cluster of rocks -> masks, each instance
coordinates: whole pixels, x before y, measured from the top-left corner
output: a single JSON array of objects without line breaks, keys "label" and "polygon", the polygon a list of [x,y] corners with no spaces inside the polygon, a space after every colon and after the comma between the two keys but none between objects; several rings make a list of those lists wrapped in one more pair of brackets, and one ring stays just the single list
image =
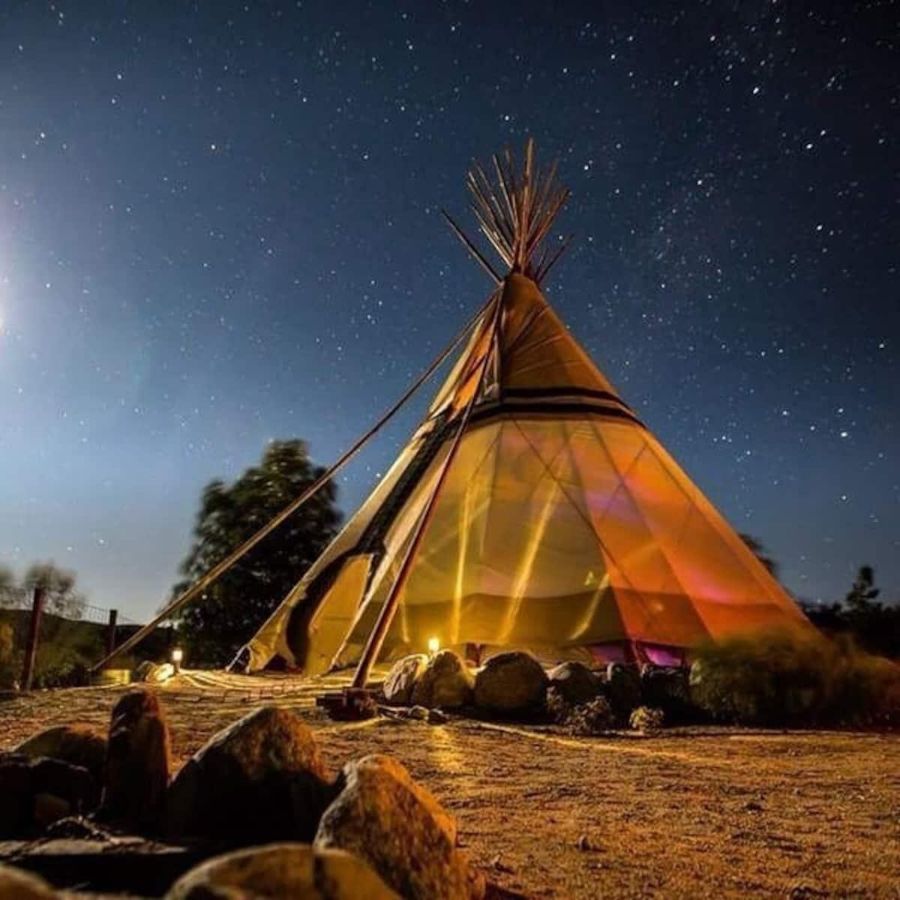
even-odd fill
[{"label": "cluster of rocks", "polygon": [[30,738],[8,753],[0,754],[0,839],[25,838],[39,835],[56,821],[72,816],[92,816],[98,821],[121,824],[141,830],[156,828],[161,819],[170,772],[169,732],[155,694],[146,690],[132,690],[123,695],[114,706],[108,733],[88,724],[72,724],[50,728]]},{"label": "cluster of rocks", "polygon": [[544,708],[549,680],[539,662],[527,653],[517,652],[500,653],[490,658],[474,673],[462,658],[452,650],[444,649],[430,657],[420,654],[408,656],[397,662],[389,672],[382,687],[385,703],[394,706],[420,706],[429,709],[450,709],[475,708],[486,713],[506,716],[533,713]]},{"label": "cluster of rocks", "polygon": [[[54,832],[84,837],[88,824],[65,816],[90,816],[90,822],[165,841],[166,845],[208,849],[207,857],[224,849],[230,851],[189,870],[168,889],[168,898],[299,896],[332,900],[363,896],[370,898],[482,898],[486,883],[458,845],[455,821],[396,759],[373,754],[347,762],[334,779],[326,769],[313,733],[300,717],[283,707],[260,707],[213,737],[170,779],[169,731],[155,695],[144,688],[125,693],[114,706],[108,736],[84,726],[67,726],[42,733],[0,759],[0,789],[4,798],[1,837],[23,839]],[[0,871],[0,896],[38,896],[11,887],[18,874]]]},{"label": "cluster of rocks", "polygon": [[571,727],[575,732],[588,734],[616,727],[630,727],[649,734],[659,729],[663,720],[673,723],[690,719],[693,714],[687,674],[681,669],[646,666],[642,668],[613,664],[598,672],[577,661],[565,662],[546,672],[538,660],[524,651],[501,652],[489,658],[482,667],[473,671],[457,653],[444,649],[431,657],[421,654],[407,656],[396,663],[386,677],[382,689],[384,700],[391,707],[409,707],[409,717],[441,722],[444,717],[435,717],[435,710],[466,710],[482,717],[550,719]]}]

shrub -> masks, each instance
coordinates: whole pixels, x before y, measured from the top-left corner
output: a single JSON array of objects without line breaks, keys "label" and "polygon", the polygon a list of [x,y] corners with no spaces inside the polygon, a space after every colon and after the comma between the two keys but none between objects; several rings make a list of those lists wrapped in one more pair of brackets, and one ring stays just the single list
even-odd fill
[{"label": "shrub", "polygon": [[890,661],[863,653],[849,639],[830,640],[818,635],[799,635],[781,632],[751,637],[737,637],[700,647],[691,670],[690,682],[692,699],[715,719],[743,724],[774,726],[849,725],[897,725],[900,718],[900,667]]},{"label": "shrub", "polygon": [[12,688],[16,683],[16,678],[18,674],[18,659],[15,651],[13,629],[9,623],[0,622],[0,689]]},{"label": "shrub", "polygon": [[632,729],[645,734],[654,734],[660,731],[664,722],[664,714],[661,709],[644,706],[640,706],[633,710],[629,719],[629,725]]},{"label": "shrub", "polygon": [[558,688],[552,686],[548,688],[546,696],[546,710],[549,717],[553,721],[559,724],[565,724],[573,709],[571,705],[566,699]]},{"label": "shrub", "polygon": [[615,724],[615,716],[609,701],[603,696],[599,696],[593,700],[572,709],[565,721],[566,726],[573,734],[585,736],[595,735],[613,728]]}]

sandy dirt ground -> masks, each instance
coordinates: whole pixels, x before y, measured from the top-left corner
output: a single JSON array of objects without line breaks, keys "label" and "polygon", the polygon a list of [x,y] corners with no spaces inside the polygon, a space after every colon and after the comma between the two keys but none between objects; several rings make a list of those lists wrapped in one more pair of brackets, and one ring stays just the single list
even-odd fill
[{"label": "sandy dirt ground", "polygon": [[[294,679],[247,678],[192,672],[159,689],[172,727],[175,759],[180,764],[218,730],[263,703],[292,707],[314,727],[329,765],[335,773],[348,758],[374,752],[394,754],[457,816],[462,843],[494,882],[528,896],[557,898],[742,896],[821,897],[900,897],[900,736],[825,732],[773,732],[706,728],[671,731],[649,738],[619,734],[595,738],[574,738],[551,728],[493,725],[457,719],[444,726],[379,719],[357,724],[333,724],[312,704],[315,694],[336,684],[305,684]],[[0,702],[0,749],[9,749],[26,736],[50,725],[75,721],[105,723],[120,688],[87,688],[37,693]]]}]

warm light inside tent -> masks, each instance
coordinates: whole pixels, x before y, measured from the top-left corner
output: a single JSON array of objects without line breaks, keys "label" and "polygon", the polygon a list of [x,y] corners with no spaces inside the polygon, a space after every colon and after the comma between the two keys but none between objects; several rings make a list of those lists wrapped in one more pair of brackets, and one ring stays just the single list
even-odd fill
[{"label": "warm light inside tent", "polygon": [[427,642],[427,646],[429,654],[433,656],[437,653],[440,648],[440,640],[436,637],[430,637]]},{"label": "warm light inside tent", "polygon": [[180,648],[176,648],[172,651],[171,658],[177,672],[180,668],[183,658],[183,650]]}]

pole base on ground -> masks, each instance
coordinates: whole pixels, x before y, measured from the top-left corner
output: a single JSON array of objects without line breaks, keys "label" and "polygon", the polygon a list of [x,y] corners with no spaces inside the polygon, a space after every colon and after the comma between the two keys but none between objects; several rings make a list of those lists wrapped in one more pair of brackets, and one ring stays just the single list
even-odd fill
[{"label": "pole base on ground", "polygon": [[329,718],[338,721],[358,721],[373,718],[377,713],[377,701],[373,691],[363,688],[354,688],[350,687],[338,692],[328,692],[316,698],[316,706],[324,708]]}]

